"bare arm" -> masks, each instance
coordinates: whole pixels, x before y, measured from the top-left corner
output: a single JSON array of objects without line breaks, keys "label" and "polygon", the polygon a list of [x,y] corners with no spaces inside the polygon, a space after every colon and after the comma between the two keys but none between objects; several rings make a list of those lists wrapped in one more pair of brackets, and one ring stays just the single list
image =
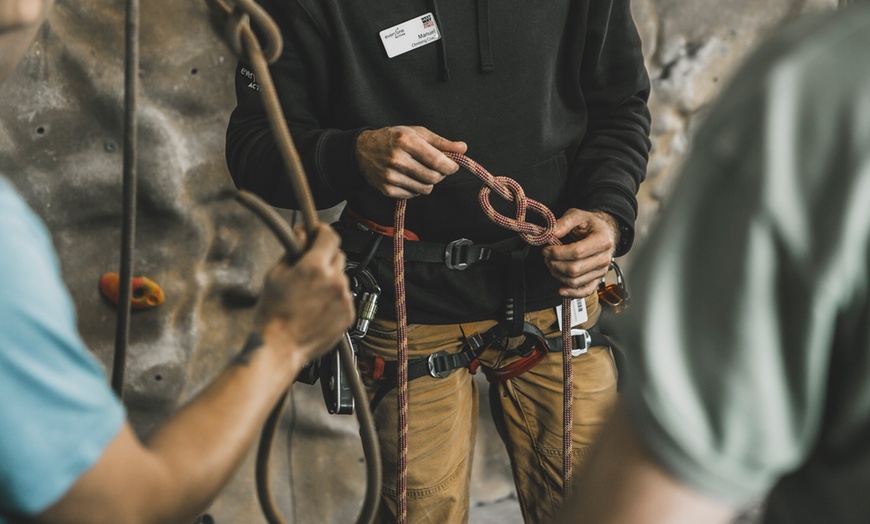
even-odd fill
[{"label": "bare arm", "polygon": [[700,494],[683,485],[661,468],[646,452],[637,438],[622,406],[618,406],[587,464],[580,472],[573,484],[573,495],[560,522],[564,524],[648,524],[656,523],[679,524],[713,524],[729,522],[734,514],[734,510]]},{"label": "bare arm", "polygon": [[228,366],[209,386],[156,431],[146,444],[140,442],[127,424],[107,448],[97,464],[79,479],[61,500],[39,516],[38,521],[48,523],[84,522],[103,523],[189,523],[206,507],[230,477],[247,452],[274,403],[291,383],[304,363],[332,347],[353,319],[352,301],[344,271],[345,257],[338,249],[339,237],[325,226],[320,226],[310,251],[291,267],[279,264],[270,272],[260,304],[258,331],[262,334],[263,344]]}]

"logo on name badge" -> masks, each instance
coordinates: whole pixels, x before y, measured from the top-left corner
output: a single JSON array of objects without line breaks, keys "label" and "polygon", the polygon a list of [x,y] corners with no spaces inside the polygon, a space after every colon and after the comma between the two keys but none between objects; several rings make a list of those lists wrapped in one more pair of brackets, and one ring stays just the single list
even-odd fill
[{"label": "logo on name badge", "polygon": [[393,27],[384,30],[379,33],[388,57],[392,58],[439,40],[441,35],[432,12],[414,18]]}]

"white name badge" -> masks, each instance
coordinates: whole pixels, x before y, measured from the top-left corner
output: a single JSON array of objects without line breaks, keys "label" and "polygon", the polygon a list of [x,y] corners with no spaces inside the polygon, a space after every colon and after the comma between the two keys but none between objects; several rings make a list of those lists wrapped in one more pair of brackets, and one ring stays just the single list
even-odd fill
[{"label": "white name badge", "polygon": [[412,19],[393,27],[384,30],[379,33],[388,57],[391,58],[439,40],[441,36],[433,15],[431,12]]},{"label": "white name badge", "polygon": [[[585,299],[571,299],[571,306],[569,312],[571,319],[570,327],[574,327],[588,320],[588,314],[586,308]],[[556,308],[556,312],[559,326],[562,326],[562,308],[560,306]]]}]

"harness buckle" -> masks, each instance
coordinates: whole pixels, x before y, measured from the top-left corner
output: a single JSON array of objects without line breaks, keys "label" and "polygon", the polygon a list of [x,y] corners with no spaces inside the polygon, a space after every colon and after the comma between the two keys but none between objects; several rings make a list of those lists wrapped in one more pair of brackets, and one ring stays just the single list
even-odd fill
[{"label": "harness buckle", "polygon": [[442,350],[429,355],[427,361],[429,373],[432,377],[437,378],[446,378],[451,374],[452,370],[448,369],[440,371],[436,369],[435,360],[436,358],[440,358],[449,354],[446,351]]},{"label": "harness buckle", "polygon": [[476,352],[486,345],[488,344],[480,333],[476,332],[470,336],[466,338],[466,342],[472,351]]},{"label": "harness buckle", "polygon": [[588,331],[581,329],[577,329],[571,328],[572,346],[572,357],[577,357],[583,354],[587,353],[592,343],[592,338]]},{"label": "harness buckle", "polygon": [[470,264],[467,258],[467,250],[461,249],[465,246],[469,246],[473,244],[471,240],[464,238],[460,238],[460,239],[452,241],[445,246],[444,259],[445,265],[452,270],[465,270]]}]

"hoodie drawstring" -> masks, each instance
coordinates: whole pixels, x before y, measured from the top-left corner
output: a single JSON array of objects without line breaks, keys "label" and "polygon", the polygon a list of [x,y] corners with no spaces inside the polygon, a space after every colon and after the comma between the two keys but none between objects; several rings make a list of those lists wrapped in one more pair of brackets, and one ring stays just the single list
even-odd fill
[{"label": "hoodie drawstring", "polygon": [[478,37],[480,64],[480,72],[486,74],[491,73],[494,69],[494,63],[490,35],[489,8],[489,4],[488,0],[478,0],[477,5],[478,29]]},{"label": "hoodie drawstring", "polygon": [[[490,26],[489,0],[477,0],[477,20],[480,72],[486,74],[491,73],[495,67],[492,50]],[[437,0],[429,0],[430,8],[438,24],[441,36],[437,42],[438,64],[438,75],[441,80],[447,82],[450,77],[448,62],[443,20],[440,14]]]},{"label": "hoodie drawstring", "polygon": [[437,47],[439,66],[439,76],[442,81],[448,81],[450,77],[450,73],[448,65],[446,44],[444,34],[443,20],[440,15],[437,0],[429,0],[430,5],[441,34],[441,38],[437,42]]}]

